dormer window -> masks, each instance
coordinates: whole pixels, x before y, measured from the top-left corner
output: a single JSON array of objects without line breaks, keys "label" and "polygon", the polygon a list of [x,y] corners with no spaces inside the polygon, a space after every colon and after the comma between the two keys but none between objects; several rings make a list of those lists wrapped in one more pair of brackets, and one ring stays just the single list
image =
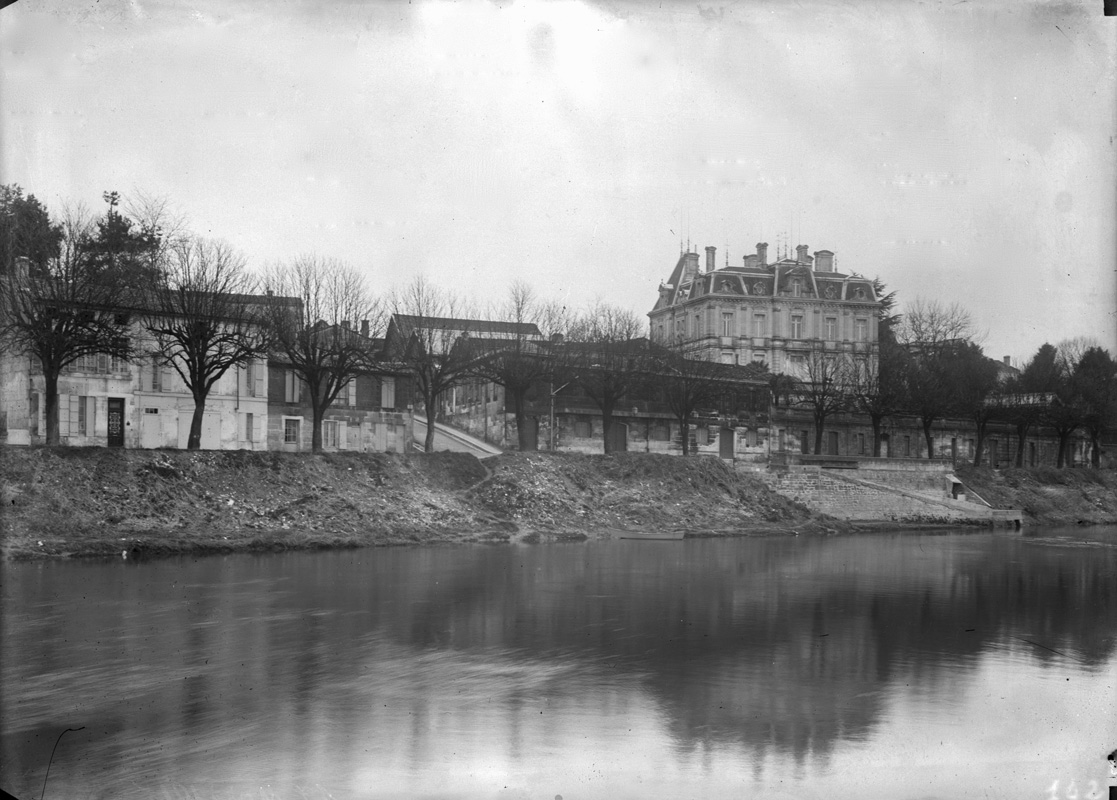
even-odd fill
[{"label": "dormer window", "polygon": [[857,287],[854,292],[854,296],[856,300],[866,300],[866,293],[863,287]]},{"label": "dormer window", "polygon": [[803,291],[804,289],[802,280],[798,278],[792,280],[792,295],[795,297],[799,297],[803,296]]},{"label": "dormer window", "polygon": [[757,281],[759,282],[754,283],[753,288],[753,293],[759,295],[764,293],[764,283]]}]

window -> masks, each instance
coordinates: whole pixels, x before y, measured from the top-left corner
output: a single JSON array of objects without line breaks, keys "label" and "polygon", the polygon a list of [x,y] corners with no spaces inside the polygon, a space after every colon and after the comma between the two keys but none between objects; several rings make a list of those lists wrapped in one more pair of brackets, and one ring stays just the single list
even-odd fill
[{"label": "window", "polygon": [[284,443],[298,445],[300,438],[300,419],[284,418]]},{"label": "window", "polygon": [[[255,396],[255,383],[256,367],[254,362],[250,361],[245,364],[246,384],[246,392],[247,396]],[[251,438],[247,438],[248,441],[252,441]]]},{"label": "window", "polygon": [[92,398],[85,396],[78,396],[78,415],[77,424],[78,434],[86,436],[90,435],[94,428],[93,424],[93,411]]},{"label": "window", "polygon": [[337,421],[333,420],[328,420],[323,422],[323,445],[328,448],[338,448],[339,434],[339,425]]},{"label": "window", "polygon": [[346,385],[344,392],[346,399],[346,404],[351,407],[356,406],[357,402],[356,383],[356,379],[351,379]]},{"label": "window", "polygon": [[753,363],[761,363],[765,361],[765,354],[762,352],[754,352],[752,357]]},{"label": "window", "polygon": [[866,454],[866,440],[864,434],[858,434],[858,452],[861,454]]},{"label": "window", "polygon": [[791,354],[789,359],[791,364],[798,367],[803,367],[806,363],[806,356],[803,354]]},{"label": "window", "polygon": [[856,341],[862,342],[867,340],[867,319],[857,319],[855,322],[855,337]]},{"label": "window", "polygon": [[837,339],[837,318],[833,317],[827,317],[825,320],[825,338],[828,340],[833,341]]},{"label": "window", "polygon": [[[255,441],[254,436],[254,413],[246,413],[245,430],[245,441],[250,443]],[[252,385],[250,381],[250,386]]]},{"label": "window", "polygon": [[575,422],[574,436],[578,438],[589,438],[591,435],[591,423],[589,417],[578,417]]},{"label": "window", "polygon": [[292,370],[285,371],[285,402],[290,403],[298,403],[300,399],[300,381],[298,375]]},{"label": "window", "polygon": [[144,415],[158,415],[160,410],[156,407],[144,407]]},{"label": "window", "polygon": [[766,334],[766,315],[762,314],[755,314],[753,318],[754,336],[759,337],[764,337]]},{"label": "window", "polygon": [[803,324],[804,320],[801,315],[793,315],[791,318],[791,337],[797,339],[803,338]]},{"label": "window", "polygon": [[730,365],[735,364],[734,353],[730,351],[723,351],[721,354],[721,363]]},{"label": "window", "polygon": [[734,334],[733,316],[735,316],[731,313],[723,313],[722,318],[722,336],[730,337]]},{"label": "window", "polygon": [[792,280],[792,293],[794,297],[799,297],[803,296],[804,290],[803,280],[797,278]]},{"label": "window", "polygon": [[903,447],[905,456],[911,456],[911,437],[906,434],[903,438]]}]

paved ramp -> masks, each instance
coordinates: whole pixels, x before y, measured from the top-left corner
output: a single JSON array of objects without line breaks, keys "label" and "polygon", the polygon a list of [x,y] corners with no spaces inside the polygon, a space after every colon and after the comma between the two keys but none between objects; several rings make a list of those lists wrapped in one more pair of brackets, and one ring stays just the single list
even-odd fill
[{"label": "paved ramp", "polygon": [[[502,453],[501,449],[482,440],[465,433],[455,428],[439,423],[435,423],[434,447],[435,451],[446,451],[470,453],[479,458],[485,458]],[[414,444],[417,449],[422,450],[427,430],[427,421],[417,415],[414,419],[413,430]]]}]

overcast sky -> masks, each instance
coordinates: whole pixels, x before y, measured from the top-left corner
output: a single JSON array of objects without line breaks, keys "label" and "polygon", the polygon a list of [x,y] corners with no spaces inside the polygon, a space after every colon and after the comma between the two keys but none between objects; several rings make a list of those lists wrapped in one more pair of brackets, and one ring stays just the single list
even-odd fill
[{"label": "overcast sky", "polygon": [[500,297],[514,277],[528,281],[541,295],[584,307],[598,298],[646,314],[684,246],[716,246],[718,264],[736,264],[762,240],[773,254],[800,243],[837,253],[839,270],[878,276],[906,302],[916,297],[963,303],[985,331],[986,353],[1026,360],[1043,342],[1090,335],[1117,353],[1117,157],[1117,19],[1101,16],[1101,2],[742,2],[709,5],[662,2],[392,3],[23,0],[0,11],[0,182],[16,182],[51,206],[79,200],[100,211],[103,190],[164,194],[198,232],[228,240],[257,267],[304,252],[340,258],[366,271],[374,287],[385,290],[419,275],[481,299]]}]

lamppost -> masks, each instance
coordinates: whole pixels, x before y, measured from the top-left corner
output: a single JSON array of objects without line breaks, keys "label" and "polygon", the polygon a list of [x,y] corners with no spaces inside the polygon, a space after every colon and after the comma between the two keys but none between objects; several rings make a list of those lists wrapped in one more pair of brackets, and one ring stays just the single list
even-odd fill
[{"label": "lamppost", "polygon": [[555,448],[555,395],[572,382],[568,381],[557,388],[553,387],[553,380],[550,384],[550,450],[553,454]]}]

